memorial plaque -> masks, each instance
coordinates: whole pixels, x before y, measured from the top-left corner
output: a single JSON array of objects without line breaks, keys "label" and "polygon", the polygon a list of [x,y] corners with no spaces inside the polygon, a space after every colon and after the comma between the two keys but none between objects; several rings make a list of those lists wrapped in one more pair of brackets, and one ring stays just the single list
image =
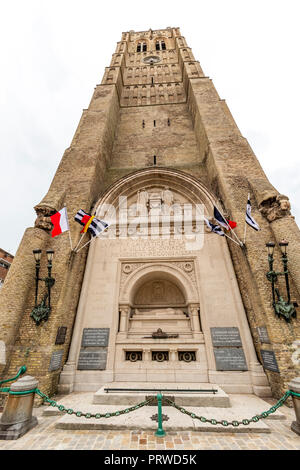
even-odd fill
[{"label": "memorial plaque", "polygon": [[82,342],[81,346],[84,347],[99,347],[99,346],[103,347],[108,346],[109,334],[109,328],[84,328],[82,338]]},{"label": "memorial plaque", "polygon": [[215,328],[211,328],[211,334],[213,346],[216,347],[230,346],[237,347],[242,346],[239,330],[237,327],[213,327]]},{"label": "memorial plaque", "polygon": [[270,343],[270,341],[266,327],[262,326],[257,328],[258,333],[260,342],[263,343]]},{"label": "memorial plaque", "polygon": [[77,369],[80,370],[102,370],[106,369],[107,353],[107,349],[99,350],[87,350],[81,349]]},{"label": "memorial plaque", "polygon": [[65,339],[67,330],[67,327],[63,327],[63,326],[58,328],[57,333],[55,344],[63,344],[65,343]]},{"label": "memorial plaque", "polygon": [[236,371],[248,370],[246,362],[244,353],[242,348],[214,348],[214,352],[216,363],[216,370],[220,371],[231,370],[238,370]]},{"label": "memorial plaque", "polygon": [[58,350],[53,352],[51,358],[49,367],[49,371],[53,371],[58,370],[61,366],[62,359],[63,355],[63,350]]},{"label": "memorial plaque", "polygon": [[273,351],[265,350],[261,350],[261,353],[263,364],[264,369],[271,370],[269,371],[279,372],[278,365],[276,359],[275,354]]}]

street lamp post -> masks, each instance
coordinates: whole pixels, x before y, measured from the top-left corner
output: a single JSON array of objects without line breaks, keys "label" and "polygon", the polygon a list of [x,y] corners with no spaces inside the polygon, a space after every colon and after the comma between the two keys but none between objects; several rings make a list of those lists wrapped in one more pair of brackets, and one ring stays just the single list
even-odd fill
[{"label": "street lamp post", "polygon": [[[282,240],[279,244],[281,251],[282,256],[283,272],[274,271],[273,265],[274,263],[274,251],[275,243],[271,242],[267,243],[266,246],[268,250],[268,255],[269,271],[266,275],[272,286],[272,292],[273,306],[275,313],[278,317],[283,316],[288,323],[292,317],[296,317],[296,312],[295,308],[298,304],[291,303],[290,299],[289,276],[288,278],[289,273],[287,265],[288,263],[287,251],[288,241]],[[284,275],[285,279],[287,296],[287,301],[285,301],[280,293],[279,288],[274,286],[278,280],[278,276],[282,276],[280,275]],[[275,292],[277,297],[276,301]]]},{"label": "street lamp post", "polygon": [[[55,283],[55,279],[51,275],[52,267],[52,263],[54,252],[53,250],[46,250],[47,255],[48,265],[47,263],[48,276],[44,278],[39,278],[40,265],[42,250],[33,250],[35,261],[36,272],[35,279],[35,305],[30,315],[38,326],[42,320],[47,321],[51,311],[51,289]],[[39,281],[44,281],[47,290],[43,297],[42,301],[38,305],[38,295]]]}]

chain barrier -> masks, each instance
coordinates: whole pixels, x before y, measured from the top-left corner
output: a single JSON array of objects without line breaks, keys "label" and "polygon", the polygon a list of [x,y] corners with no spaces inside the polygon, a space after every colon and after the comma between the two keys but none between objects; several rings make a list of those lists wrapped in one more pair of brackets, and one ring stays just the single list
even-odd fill
[{"label": "chain barrier", "polygon": [[[60,405],[42,392],[38,388],[25,391],[11,391],[9,387],[4,388],[0,388],[0,392],[7,393],[14,395],[26,395],[31,393],[35,393],[41,397],[43,401],[48,403],[53,407],[57,407],[59,411],[78,417],[93,418],[99,419],[100,418],[108,418],[125,414],[135,411],[143,407],[148,405],[154,401],[158,402],[163,396],[161,394],[157,396],[153,396],[146,400],[136,405],[120,410],[114,412],[100,413],[86,413],[79,411],[75,411],[71,408],[67,408],[63,405]],[[181,406],[176,405],[175,402],[164,396],[165,401],[170,405],[180,411],[180,412],[189,416],[193,419],[197,419],[204,423],[210,423],[214,425],[230,426],[237,427],[241,425],[248,425],[252,422],[257,422],[261,419],[265,419],[271,414],[277,411],[277,409],[281,407],[290,396],[295,396],[300,398],[300,394],[289,390],[278,400],[279,401],[268,410],[263,412],[248,419],[243,419],[240,421],[235,420],[231,421],[223,420],[219,421],[213,418],[209,419],[202,416],[199,416],[194,413],[187,410]],[[22,366],[14,378],[0,381],[0,385],[14,380],[26,372],[26,366]]]},{"label": "chain barrier", "polygon": [[240,421],[235,420],[229,421],[223,420],[219,421],[213,418],[209,419],[202,416],[198,416],[194,413],[187,410],[181,406],[176,405],[174,401],[171,400],[164,396],[166,402],[167,402],[172,406],[177,409],[184,414],[188,415],[193,419],[197,419],[204,423],[211,423],[212,425],[216,425],[220,424],[225,427],[230,426],[237,427],[241,425],[248,425],[252,422],[257,422],[261,419],[265,419],[271,414],[277,411],[277,409],[281,407],[290,396],[295,396],[300,398],[300,394],[292,391],[288,390],[279,401],[268,410],[258,415],[256,415],[249,419],[243,419]]},{"label": "chain barrier", "polygon": [[139,409],[150,404],[154,400],[156,400],[156,397],[151,397],[151,398],[131,407],[120,410],[114,412],[100,413],[86,413],[79,411],[75,411],[71,408],[67,408],[63,405],[59,405],[56,401],[52,400],[38,389],[34,391],[45,401],[49,403],[53,407],[57,407],[59,411],[64,412],[70,415],[74,414],[76,417],[95,418],[97,419],[102,418],[108,418],[125,414]]}]

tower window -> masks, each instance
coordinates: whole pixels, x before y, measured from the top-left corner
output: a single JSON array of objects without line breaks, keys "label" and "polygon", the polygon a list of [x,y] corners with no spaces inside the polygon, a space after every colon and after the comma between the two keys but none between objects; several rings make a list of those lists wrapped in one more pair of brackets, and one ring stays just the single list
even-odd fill
[{"label": "tower window", "polygon": [[156,127],[156,120],[154,120],[153,123],[154,127]]},{"label": "tower window", "polygon": [[156,50],[166,50],[166,45],[164,40],[157,40],[155,46]]},{"label": "tower window", "polygon": [[137,45],[137,52],[146,52],[147,50],[147,46],[146,42],[139,42]]},{"label": "tower window", "polygon": [[170,119],[168,117],[167,123],[169,127],[170,125]]},{"label": "tower window", "polygon": [[153,165],[156,165],[156,155],[154,155],[153,158]]}]

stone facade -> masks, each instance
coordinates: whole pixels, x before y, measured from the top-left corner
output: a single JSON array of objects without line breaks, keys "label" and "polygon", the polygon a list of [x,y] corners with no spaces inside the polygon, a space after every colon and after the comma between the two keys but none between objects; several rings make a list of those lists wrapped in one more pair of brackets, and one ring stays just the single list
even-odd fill
[{"label": "stone facade", "polygon": [[[197,373],[197,381],[218,383],[229,391],[253,392],[262,395],[267,393],[268,381],[274,396],[282,395],[291,379],[299,374],[299,360],[294,360],[296,344],[300,335],[299,319],[294,317],[289,323],[274,314],[270,284],[266,278],[268,267],[265,243],[275,241],[275,269],[280,272],[278,242],[285,237],[288,241],[291,300],[300,304],[300,234],[290,210],[288,198],[280,194],[269,182],[247,141],[241,134],[224,100],[220,99],[211,80],[205,76],[178,28],[167,28],[160,31],[124,32],[100,85],[96,86],[88,109],[84,110],[70,147],[66,150],[47,194],[35,208],[37,215],[35,226],[26,230],[0,295],[0,339],[5,345],[5,361],[0,365],[3,375],[11,377],[21,365],[26,364],[29,374],[38,378],[41,390],[50,395],[59,387],[67,391],[83,389],[82,384],[90,384],[91,390],[111,380],[157,380],[158,376],[153,369],[151,353],[167,349],[170,361],[160,364],[160,377],[171,375],[166,380],[179,380],[182,373],[188,382]],[[135,202],[143,190],[152,195],[153,208],[168,186],[179,204],[185,201],[204,204],[206,217],[210,217],[215,203],[237,224],[236,233],[242,240],[247,194],[251,195],[253,215],[262,229],[259,233],[249,228],[245,248],[211,233],[205,233],[203,249],[191,254],[174,236],[169,240],[123,240],[118,235],[114,241],[98,239],[76,254],[71,253],[67,233],[51,239],[49,216],[67,204],[73,244],[79,242],[80,230],[73,217],[80,208],[103,217],[101,211],[105,203],[115,204],[120,195]],[[32,249],[43,249],[41,277],[46,274],[45,249],[54,249],[53,269],[52,310],[48,321],[37,326],[29,316],[34,304],[34,286],[35,268]],[[247,367],[244,371],[223,372],[217,369],[210,329],[216,327],[238,328]],[[78,362],[84,328],[110,328],[105,370],[78,370]],[[154,282],[158,293],[168,286],[174,294],[167,304],[135,302],[150,288],[147,282]],[[164,343],[140,338],[151,334],[152,324],[158,326],[160,321],[169,334],[179,333],[179,340],[171,337]],[[279,372],[262,368],[262,350],[274,352]],[[196,361],[187,364],[180,363],[178,354],[183,351],[195,353]],[[126,361],[126,353],[142,351],[144,361]],[[58,327],[67,327],[64,343],[56,344]],[[260,326],[266,329],[270,342],[263,344],[257,331]]]}]

